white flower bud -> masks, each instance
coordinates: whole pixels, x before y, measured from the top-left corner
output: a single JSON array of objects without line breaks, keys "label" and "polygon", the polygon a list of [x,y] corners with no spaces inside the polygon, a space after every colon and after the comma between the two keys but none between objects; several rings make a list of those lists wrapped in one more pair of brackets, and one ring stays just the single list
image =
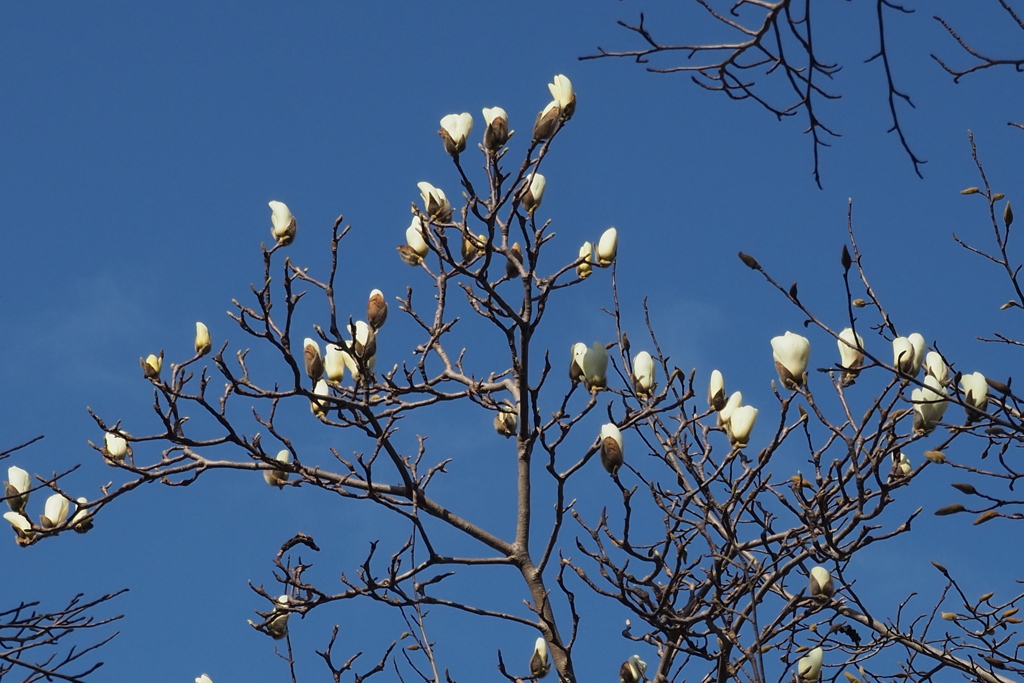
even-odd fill
[{"label": "white flower bud", "polygon": [[297,230],[297,225],[294,217],[286,204],[279,201],[270,201],[268,204],[272,211],[272,235],[279,245],[284,246],[289,244],[294,240]]},{"label": "white flower bud", "polygon": [[941,420],[948,404],[948,394],[936,378],[929,375],[924,378],[924,388],[915,388],[911,393],[911,400],[914,405],[914,431],[919,434],[929,434]]},{"label": "white flower bud", "polygon": [[31,479],[29,473],[23,469],[17,466],[11,466],[8,470],[8,479],[5,486],[5,495],[8,505],[13,513],[19,513],[23,512],[27,504],[29,497],[29,491],[31,487]]},{"label": "white flower bud", "polygon": [[509,137],[508,118],[506,111],[498,106],[493,108],[484,108],[482,111],[487,128],[484,134],[484,144],[485,148],[493,152],[499,150],[507,141]]},{"label": "white flower bud", "polygon": [[600,456],[602,465],[607,472],[614,475],[623,463],[624,453],[624,445],[620,430],[614,423],[607,423],[602,426],[600,433]]},{"label": "white flower bud", "polygon": [[614,262],[617,252],[617,232],[614,227],[610,227],[601,235],[597,248],[597,263],[601,266],[609,266]]},{"label": "white flower bud", "polygon": [[[263,469],[263,476],[267,484],[272,486],[276,486],[283,489],[284,484],[289,480],[290,473],[286,471],[282,471],[274,469]],[[286,449],[281,449],[274,459],[282,463],[287,464],[291,462],[291,455],[290,451]]]},{"label": "white flower bud", "polygon": [[460,114],[449,114],[442,118],[440,122],[441,130],[438,131],[443,141],[445,149],[450,156],[457,157],[465,148],[467,139],[473,128],[473,119],[470,113],[462,113]]},{"label": "white flower bud", "polygon": [[756,421],[758,410],[750,406],[740,406],[732,411],[727,429],[730,442],[735,448],[745,448],[749,440],[749,436]]},{"label": "white flower bud", "polygon": [[815,683],[819,678],[823,660],[823,650],[819,647],[815,647],[797,662],[797,673],[798,683]]},{"label": "white flower bud", "polygon": [[19,546],[24,546],[29,544],[33,538],[35,533],[32,528],[31,522],[23,514],[11,511],[4,514],[3,517],[10,523],[16,534],[16,541]]},{"label": "white flower bud", "polygon": [[47,498],[44,508],[44,514],[40,518],[40,526],[46,529],[56,527],[63,523],[67,517],[69,512],[69,500],[62,495],[55,493]]},{"label": "white flower bud", "polygon": [[712,371],[709,383],[708,398],[709,407],[721,412],[726,405],[726,399],[723,375],[718,369]]},{"label": "white flower bud", "polygon": [[655,364],[649,352],[645,351],[641,351],[634,357],[633,364],[633,369],[634,373],[633,380],[634,389],[639,396],[644,397],[648,396],[652,393],[655,386]]},{"label": "white flower bud", "polygon": [[531,675],[535,678],[541,678],[545,676],[549,673],[551,667],[548,655],[548,650],[547,645],[543,637],[539,637],[536,641],[535,648],[530,660],[530,667]]},{"label": "white flower bud", "polygon": [[426,215],[440,223],[448,223],[452,217],[452,208],[443,191],[427,182],[419,182],[417,185],[424,203],[425,211]]},{"label": "white flower bud", "polygon": [[524,189],[522,197],[522,203],[524,207],[529,213],[533,213],[541,204],[546,184],[546,178],[542,174],[534,172],[530,178]]},{"label": "white flower bud", "polygon": [[932,350],[925,355],[924,364],[926,375],[930,375],[939,381],[939,383],[945,385],[949,375],[949,368],[941,354]]},{"label": "white flower bud", "polygon": [[323,361],[318,343],[314,339],[306,337],[303,341],[303,350],[305,370],[307,375],[313,382],[317,382],[323,375],[324,371]]},{"label": "white flower bud", "polygon": [[548,87],[553,99],[558,102],[561,112],[561,116],[564,121],[568,121],[573,116],[576,105],[576,98],[571,81],[565,76],[560,74],[555,76],[552,83]]},{"label": "white flower bud", "polygon": [[592,245],[589,241],[582,244],[577,257],[584,260],[576,267],[577,276],[581,279],[584,279],[590,276],[592,272],[593,256],[593,249]]},{"label": "white flower bud", "polygon": [[196,331],[194,345],[197,355],[204,356],[209,353],[212,347],[212,343],[209,331],[206,325],[200,321],[195,323]]},{"label": "white flower bud", "polygon": [[810,570],[809,579],[809,592],[812,597],[824,597],[829,598],[834,595],[835,589],[830,572],[825,567],[819,566],[815,566]]},{"label": "white flower bud", "polygon": [[978,418],[986,411],[988,394],[988,384],[984,375],[979,372],[975,372],[969,375],[963,375],[961,378],[960,387],[965,395],[964,401],[967,406],[968,420],[973,421]]},{"label": "white flower bud", "polygon": [[584,355],[582,360],[583,378],[585,385],[589,391],[599,391],[605,389],[607,385],[606,373],[608,361],[608,354],[604,345],[596,340]]},{"label": "white flower bud", "polygon": [[772,338],[771,343],[775,365],[782,385],[786,388],[795,390],[803,386],[806,381],[806,369],[809,361],[810,345],[809,340],[800,335],[787,331],[784,336],[779,336]]}]

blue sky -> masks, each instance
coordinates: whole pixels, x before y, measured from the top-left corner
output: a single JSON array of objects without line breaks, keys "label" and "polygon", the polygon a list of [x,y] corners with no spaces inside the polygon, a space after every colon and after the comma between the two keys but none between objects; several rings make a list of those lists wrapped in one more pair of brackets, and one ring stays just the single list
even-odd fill
[{"label": "blue sky", "polygon": [[[987,245],[982,200],[958,192],[977,183],[966,134],[972,128],[991,181],[1010,196],[1024,171],[1024,133],[1005,124],[1024,119],[1019,77],[1009,72],[982,72],[955,86],[927,54],[963,58],[929,13],[956,18],[1012,54],[1014,36],[990,25],[995,12],[965,14],[954,1],[921,3],[916,15],[891,19],[895,76],[918,107],[899,109],[912,145],[928,161],[919,180],[888,127],[878,63],[862,63],[874,50],[868,7],[844,2],[829,10],[819,43],[844,66],[833,84],[844,99],[823,106],[823,116],[844,136],[822,155],[823,190],[814,186],[804,120],[778,121],[748,102],[734,102],[695,87],[685,75],[653,75],[626,61],[577,61],[578,56],[634,44],[614,20],[634,21],[642,9],[668,39],[700,39],[700,17],[666,3],[533,0],[504,5],[466,1],[431,3],[127,3],[11,4],[2,23],[0,186],[7,226],[0,312],[7,362],[2,365],[5,447],[45,434],[46,438],[10,461],[40,474],[82,465],[68,480],[88,497],[117,476],[86,443],[102,439],[85,406],[139,434],[158,429],[137,359],[162,347],[177,362],[190,355],[194,321],[206,321],[216,342],[248,345],[224,314],[261,274],[259,244],[269,241],[269,199],[286,201],[299,220],[299,235],[288,256],[325,273],[330,226],[340,213],[355,228],[342,247],[343,302],[357,313],[373,286],[394,297],[411,284],[428,299],[427,283],[395,257],[421,179],[457,193],[457,176],[435,133],[442,115],[469,110],[482,134],[481,107],[503,106],[518,132],[509,158],[516,161],[553,75],[566,73],[578,91],[578,110],[544,162],[548,185],[542,210],[560,238],[550,252],[569,262],[580,244],[614,224],[620,233],[619,292],[632,338],[642,339],[640,302],[647,297],[661,344],[681,368],[696,368],[699,388],[715,366],[755,404],[770,412],[770,337],[802,327],[803,317],[734,257],[739,250],[754,254],[780,282],[800,281],[802,299],[832,325],[845,326],[839,264],[849,198],[869,273],[901,332],[919,331],[970,370],[1005,376],[1005,351],[975,342],[975,335],[1014,329],[998,306],[1009,297],[997,272],[955,245],[950,232]],[[120,636],[103,650],[103,680],[190,681],[205,670],[219,683],[286,675],[269,642],[244,623],[261,604],[246,583],[271,584],[270,561],[279,545],[298,529],[313,534],[322,548],[314,571],[325,584],[354,571],[370,540],[401,528],[377,510],[308,490],[269,491],[260,478],[213,472],[188,489],[150,486],[110,507],[87,536],[64,537],[24,550],[0,542],[4,599],[66,600],[75,593],[132,589],[112,609],[126,613]],[[487,516],[509,501],[512,492],[473,484],[500,471],[500,443],[435,417],[430,437],[460,462],[446,486],[459,505]],[[292,628],[306,678],[324,674],[312,650],[322,649],[335,622],[351,651],[374,651],[405,628],[376,606],[324,608]],[[437,636],[457,679],[493,676],[494,645],[527,653],[535,634],[437,615]],[[613,340],[607,272],[565,295],[550,337],[552,363],[564,363],[573,341]],[[614,640],[623,616],[612,610],[595,619],[587,634],[610,644],[587,663],[581,678],[610,674],[634,647]],[[352,437],[313,429],[304,405],[292,417],[307,452],[366,448]],[[465,593],[516,608],[523,597],[509,574],[510,592],[493,592],[494,576],[466,580]],[[394,319],[381,339],[380,362],[389,366],[411,350]],[[817,368],[833,362],[834,341],[811,334]],[[917,570],[920,558],[889,550],[884,561]],[[604,475],[593,474],[594,490],[615,493]],[[311,332],[315,308],[299,320]],[[867,562],[866,581],[879,570]]]}]

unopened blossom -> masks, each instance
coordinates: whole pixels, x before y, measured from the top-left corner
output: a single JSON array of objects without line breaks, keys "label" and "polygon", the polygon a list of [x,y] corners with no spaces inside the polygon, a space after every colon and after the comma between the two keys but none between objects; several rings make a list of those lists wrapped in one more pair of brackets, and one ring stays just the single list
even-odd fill
[{"label": "unopened blossom", "polygon": [[535,142],[543,141],[551,137],[554,133],[558,125],[561,118],[561,109],[557,100],[551,100],[538,115],[535,122],[533,132],[533,138]]},{"label": "unopened blossom", "polygon": [[158,355],[152,353],[144,359],[140,357],[140,365],[144,372],[144,377],[151,380],[158,380],[161,372],[164,353],[162,349]]},{"label": "unopened blossom", "polygon": [[373,328],[369,324],[361,320],[357,320],[352,327],[354,344],[352,348],[356,357],[362,359],[366,359],[375,356],[377,347],[376,342],[376,335]]},{"label": "unopened blossom", "polygon": [[583,379],[584,373],[583,361],[588,349],[587,345],[582,342],[577,342],[571,348],[571,361],[569,371],[570,380],[575,384]]},{"label": "unopened blossom", "polygon": [[935,351],[930,351],[925,355],[924,364],[926,374],[936,378],[942,385],[946,384],[949,374],[949,368],[941,354]]},{"label": "unopened blossom", "polygon": [[785,335],[772,338],[771,343],[775,365],[781,382],[784,387],[790,389],[798,389],[804,385],[807,377],[806,370],[809,361],[810,345],[809,340],[800,335],[787,331]]},{"label": "unopened blossom", "polygon": [[373,289],[369,296],[367,307],[367,320],[369,325],[375,330],[381,329],[387,319],[388,311],[388,307],[383,294],[380,289]]},{"label": "unopened blossom", "polygon": [[31,479],[29,473],[25,470],[17,466],[11,466],[8,470],[8,478],[5,484],[5,495],[8,505],[12,512],[17,513],[23,512],[28,502],[31,485]]},{"label": "unopened blossom", "polygon": [[863,338],[851,328],[846,328],[839,334],[837,342],[840,356],[840,366],[843,370],[839,383],[844,387],[853,384],[865,359]]},{"label": "unopened blossom", "polygon": [[303,353],[305,369],[307,376],[315,383],[323,376],[324,370],[323,361],[318,343],[314,339],[306,337],[303,341]]},{"label": "unopened blossom", "polygon": [[891,457],[893,464],[892,476],[896,478],[903,478],[908,476],[912,473],[913,469],[911,461],[902,451],[898,453],[893,453]]},{"label": "unopened blossom", "polygon": [[747,446],[750,434],[757,418],[758,410],[750,406],[740,406],[732,411],[729,420],[727,431],[731,444],[737,448],[743,448]]},{"label": "unopened blossom", "polygon": [[625,662],[620,666],[620,683],[641,683],[643,680],[643,676],[647,666],[646,662],[640,659],[639,655],[634,654]]},{"label": "unopened blossom", "polygon": [[718,425],[727,429],[731,418],[734,411],[742,405],[742,392],[736,391],[731,394],[723,406],[718,412]]},{"label": "unopened blossom", "polygon": [[566,76],[559,74],[554,77],[553,82],[548,85],[550,93],[554,99],[559,104],[561,117],[563,121],[568,121],[573,116],[576,105],[576,96],[571,81]]},{"label": "unopened blossom", "polygon": [[548,654],[548,650],[546,642],[542,636],[536,639],[534,650],[530,660],[530,668],[531,676],[535,678],[542,678],[549,673],[551,666]]},{"label": "unopened blossom", "polygon": [[821,647],[815,647],[797,662],[797,675],[798,683],[815,683],[819,678],[823,660],[823,652]]},{"label": "unopened blossom", "polygon": [[321,418],[325,416],[330,403],[327,397],[331,396],[326,380],[321,378],[316,384],[312,393],[316,395],[310,401],[310,409],[314,416]]},{"label": "unopened blossom", "polygon": [[614,262],[617,252],[617,230],[613,227],[609,227],[601,236],[597,248],[597,261],[598,265],[607,267]]},{"label": "unopened blossom", "polygon": [[723,375],[718,369],[712,371],[709,383],[708,396],[708,401],[709,407],[721,412],[726,405],[726,399]]},{"label": "unopened blossom", "polygon": [[960,387],[965,396],[964,401],[965,402],[969,421],[973,421],[977,419],[986,411],[988,395],[988,384],[984,375],[978,371],[968,375],[962,375],[960,383]]},{"label": "unopened blossom", "polygon": [[289,600],[287,595],[279,596],[275,605],[273,613],[266,623],[266,631],[273,639],[278,640],[285,638],[288,633],[288,621],[290,613],[288,610]]},{"label": "unopened blossom", "polygon": [[422,220],[419,216],[414,215],[410,225],[406,231],[406,245],[411,252],[411,254],[402,253],[402,258],[412,265],[418,265],[427,254],[429,250],[428,244],[425,239],[425,227]]},{"label": "unopened blossom", "polygon": [[524,207],[529,213],[533,213],[541,204],[546,184],[546,177],[539,173],[533,173],[525,186],[522,198],[522,203]]},{"label": "unopened blossom", "polygon": [[616,473],[623,463],[624,453],[624,448],[622,436],[620,431],[616,425],[612,423],[607,423],[602,426],[600,433],[600,457],[602,465],[606,471],[613,475]]},{"label": "unopened blossom", "polygon": [[484,133],[484,147],[489,151],[494,152],[500,149],[507,141],[509,137],[508,118],[506,111],[498,106],[493,108],[483,108],[482,113],[487,127]]},{"label": "unopened blossom", "polygon": [[924,378],[924,388],[916,388],[910,393],[914,411],[914,420],[913,424],[915,432],[919,434],[929,434],[941,420],[948,404],[947,393],[938,380],[929,375]]},{"label": "unopened blossom", "polygon": [[[283,489],[284,485],[289,480],[290,472],[273,469],[263,469],[263,476],[267,485],[275,486]],[[291,455],[290,451],[282,448],[274,458],[278,462],[288,465],[291,461]]]},{"label": "unopened blossom", "polygon": [[84,497],[79,497],[76,501],[76,511],[72,519],[70,524],[73,530],[78,533],[85,533],[92,529],[93,525],[93,518],[87,506],[88,499]]},{"label": "unopened blossom", "polygon": [[511,279],[519,277],[523,263],[523,258],[522,249],[517,241],[507,251],[505,274],[507,278]]},{"label": "unopened blossom", "polygon": [[583,380],[587,389],[591,391],[599,391],[607,387],[606,373],[608,362],[608,355],[605,346],[600,342],[595,341],[583,356]]},{"label": "unopened blossom", "polygon": [[497,433],[507,438],[516,434],[518,420],[516,412],[512,409],[504,407],[499,410],[494,419],[494,427]]},{"label": "unopened blossom", "polygon": [[106,432],[104,438],[104,451],[106,456],[112,463],[123,461],[126,456],[130,451],[127,440],[122,435],[112,432]]},{"label": "unopened blossom", "polygon": [[285,246],[289,244],[294,240],[297,230],[297,224],[295,219],[287,205],[279,201],[270,201],[268,204],[272,211],[272,234],[278,245]]},{"label": "unopened blossom", "polygon": [[825,567],[819,566],[815,566],[810,570],[809,579],[809,592],[812,597],[824,597],[829,598],[834,595],[835,589],[833,581],[830,573]]},{"label": "unopened blossom", "polygon": [[204,356],[209,353],[212,347],[211,337],[207,326],[201,322],[195,322],[196,331],[194,345],[197,355]]},{"label": "unopened blossom", "polygon": [[344,378],[345,369],[347,364],[345,360],[346,352],[343,348],[335,344],[329,343],[325,345],[325,352],[323,361],[325,374],[328,380],[334,382],[341,382]]},{"label": "unopened blossom", "polygon": [[452,208],[443,191],[427,182],[419,182],[417,185],[420,191],[424,204],[426,215],[432,219],[440,223],[448,223],[452,217]]},{"label": "unopened blossom", "polygon": [[441,128],[438,132],[443,141],[446,152],[453,157],[458,156],[466,147],[466,141],[473,128],[473,119],[471,114],[465,112],[460,114],[450,114],[443,117],[440,121]]},{"label": "unopened blossom", "polygon": [[6,513],[2,516],[10,523],[16,534],[16,543],[20,546],[28,545],[34,537],[34,533],[31,522],[24,514],[11,511]]},{"label": "unopened blossom", "polygon": [[487,238],[483,235],[475,235],[467,230],[463,236],[461,248],[462,261],[470,262],[476,259],[480,255],[487,244]]},{"label": "unopened blossom", "polygon": [[195,683],[213,683],[213,681],[207,674],[203,673],[203,674],[195,679]]},{"label": "unopened blossom", "polygon": [[641,351],[633,358],[633,381],[634,389],[638,395],[645,397],[650,395],[653,391],[655,384],[655,364],[649,352],[645,351]]},{"label": "unopened blossom", "polygon": [[593,254],[593,245],[588,241],[581,246],[577,257],[582,260],[576,269],[577,276],[581,279],[585,279],[592,274]]},{"label": "unopened blossom", "polygon": [[924,361],[926,344],[923,336],[917,332],[905,337],[898,337],[893,340],[894,366],[901,372],[909,376],[916,377]]},{"label": "unopened blossom", "polygon": [[63,523],[67,518],[70,509],[69,500],[62,495],[55,493],[47,498],[44,508],[44,513],[40,518],[40,525],[45,529],[56,527]]}]

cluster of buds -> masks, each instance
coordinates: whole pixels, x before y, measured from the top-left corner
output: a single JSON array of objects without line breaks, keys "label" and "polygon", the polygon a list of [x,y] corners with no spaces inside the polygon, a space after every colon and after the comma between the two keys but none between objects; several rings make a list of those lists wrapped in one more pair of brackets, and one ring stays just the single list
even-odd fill
[{"label": "cluster of buds", "polygon": [[749,441],[749,437],[757,418],[758,410],[750,406],[742,405],[742,392],[736,391],[726,399],[724,380],[721,371],[713,370],[709,384],[708,397],[709,406],[717,412],[718,426],[726,431],[731,444],[736,448],[745,448]]},{"label": "cluster of buds", "polygon": [[[10,511],[3,515],[4,519],[10,523],[15,533],[15,541],[20,547],[31,544],[39,530],[46,531],[58,528],[65,524],[70,512],[70,500],[62,494],[56,492],[45,500],[43,513],[39,518],[39,527],[33,525],[26,512],[31,486],[31,478],[27,471],[17,466],[11,466],[8,470],[8,478],[5,484],[5,496]],[[92,518],[88,510],[87,499],[81,496],[76,502],[76,511],[69,525],[75,532],[84,533],[92,528]]]},{"label": "cluster of buds", "polygon": [[603,232],[596,246],[596,259],[594,245],[588,241],[581,246],[578,255],[579,262],[576,267],[577,276],[581,279],[589,277],[592,273],[593,266],[607,267],[613,264],[617,255],[617,230],[613,226]]}]

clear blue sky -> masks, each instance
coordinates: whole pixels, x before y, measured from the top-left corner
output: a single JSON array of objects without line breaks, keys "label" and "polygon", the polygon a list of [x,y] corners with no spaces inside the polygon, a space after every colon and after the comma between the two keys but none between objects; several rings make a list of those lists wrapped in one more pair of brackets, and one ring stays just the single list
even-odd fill
[{"label": "clear blue sky", "polygon": [[[951,232],[984,244],[988,238],[980,199],[960,197],[959,190],[979,183],[968,153],[967,128],[974,129],[991,180],[1011,196],[1024,174],[1024,132],[1005,125],[1024,116],[1020,75],[984,72],[956,86],[927,56],[932,51],[963,59],[929,13],[956,15],[959,1],[920,3],[919,16],[892,18],[896,75],[919,109],[900,108],[912,145],[928,162],[919,181],[888,128],[879,64],[862,62],[874,51],[869,7],[838,2],[818,39],[844,67],[834,85],[845,97],[822,112],[843,137],[822,154],[823,191],[814,186],[804,120],[778,121],[750,103],[737,103],[695,87],[682,75],[652,75],[625,61],[576,61],[599,45],[617,49],[634,44],[614,20],[634,20],[642,8],[668,39],[700,39],[696,17],[655,3],[580,0],[485,3],[467,1],[431,3],[15,3],[4,10],[0,75],[0,189],[6,225],[0,318],[4,336],[2,445],[11,446],[43,433],[47,438],[9,461],[39,474],[81,466],[67,481],[76,494],[94,497],[101,485],[121,479],[85,443],[102,439],[85,406],[141,435],[159,429],[137,358],[164,347],[170,363],[190,355],[195,320],[207,322],[216,344],[249,345],[224,314],[260,275],[259,243],[269,241],[269,199],[285,200],[298,218],[299,235],[288,256],[323,274],[330,227],[340,213],[355,227],[343,248],[344,301],[358,313],[370,288],[379,287],[392,299],[410,285],[426,300],[426,282],[397,258],[418,181],[427,180],[458,196],[457,177],[435,133],[442,115],[469,110],[476,122],[471,149],[484,128],[480,108],[502,106],[519,132],[509,158],[517,161],[553,74],[566,73],[578,91],[578,110],[544,165],[548,183],[542,213],[553,222],[565,259],[612,224],[620,233],[620,293],[633,339],[643,338],[639,303],[647,296],[661,343],[680,367],[696,368],[699,388],[715,366],[769,417],[770,337],[801,328],[803,317],[734,257],[739,249],[755,255],[781,282],[800,280],[802,299],[836,327],[845,326],[839,264],[849,197],[867,267],[901,332],[920,331],[966,370],[1006,376],[998,352],[973,340],[976,334],[1013,330],[997,273],[952,243]],[[107,664],[96,680],[190,681],[205,670],[218,683],[285,678],[270,641],[244,623],[262,604],[245,582],[271,585],[270,562],[278,546],[298,529],[313,534],[325,552],[314,558],[317,579],[336,590],[339,573],[354,573],[369,540],[398,528],[377,510],[308,490],[271,491],[259,477],[216,473],[187,488],[149,487],[109,508],[87,536],[64,537],[24,550],[2,537],[0,604],[132,588],[113,608],[126,614],[119,637],[101,652]],[[380,609],[347,604],[292,623],[305,680],[323,679],[324,669],[312,651],[326,646],[330,624],[341,623],[345,653],[366,649],[368,658],[404,628]],[[494,679],[495,644],[526,657],[535,635],[520,629],[496,629],[437,613],[436,639],[457,680]],[[489,497],[505,501],[511,492],[478,484],[504,448],[483,426],[482,442],[441,420],[432,437],[470,465],[454,472],[451,496],[486,515]],[[550,339],[555,366],[565,361],[572,341],[613,340],[607,272],[568,295]],[[616,639],[623,616],[612,610],[587,633],[607,647],[580,661],[580,678],[609,677],[635,647]],[[329,434],[297,404],[294,420],[310,433],[296,440],[307,453],[366,449],[353,435]],[[515,610],[523,597],[512,573],[467,581],[465,591]],[[388,322],[378,361],[388,368],[411,350],[401,337],[402,323]],[[835,342],[812,334],[812,366],[831,365]],[[917,571],[920,558],[889,548],[891,564]],[[1003,52],[1013,52],[1012,34],[986,28]],[[593,474],[595,491],[615,496],[604,473]],[[300,321],[308,331],[317,320],[311,311]],[[984,28],[984,10],[966,20]],[[492,594],[504,579],[515,591]]]}]

